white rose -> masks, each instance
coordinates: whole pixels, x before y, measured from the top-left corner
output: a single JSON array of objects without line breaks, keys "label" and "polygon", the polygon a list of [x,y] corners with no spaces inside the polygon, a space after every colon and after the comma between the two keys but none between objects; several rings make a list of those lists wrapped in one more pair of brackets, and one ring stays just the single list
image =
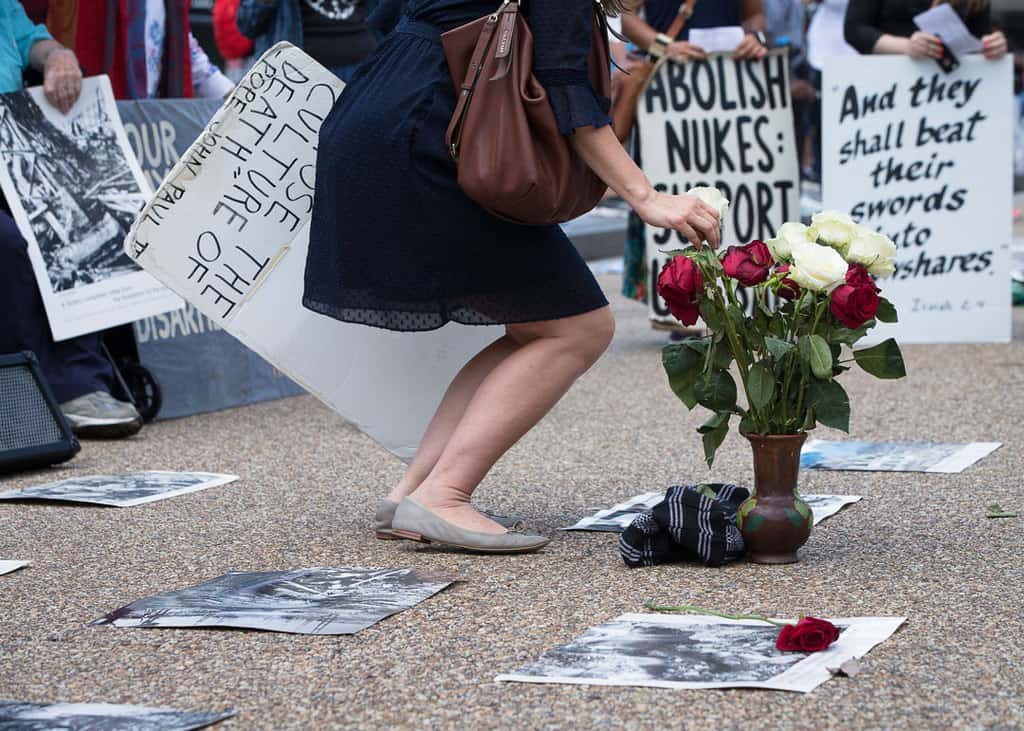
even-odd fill
[{"label": "white rose", "polygon": [[864,226],[858,226],[846,252],[847,261],[865,266],[871,274],[880,277],[890,276],[895,270],[895,260],[897,249],[894,243],[887,237]]},{"label": "white rose", "polygon": [[787,275],[802,287],[815,292],[828,292],[844,281],[849,266],[837,250],[832,248],[811,243],[798,245],[792,249],[793,263]]},{"label": "white rose", "polygon": [[793,248],[798,245],[813,243],[808,236],[808,227],[798,222],[786,222],[780,228],[774,238],[765,242],[776,262],[787,262],[791,260]]},{"label": "white rose", "polygon": [[824,211],[813,215],[811,224],[812,234],[810,238],[824,244],[836,248],[844,254],[858,226],[849,215],[835,211]]},{"label": "white rose", "polygon": [[716,210],[719,214],[721,220],[724,221],[730,203],[717,188],[705,186],[700,186],[689,189],[685,195],[693,195]]}]

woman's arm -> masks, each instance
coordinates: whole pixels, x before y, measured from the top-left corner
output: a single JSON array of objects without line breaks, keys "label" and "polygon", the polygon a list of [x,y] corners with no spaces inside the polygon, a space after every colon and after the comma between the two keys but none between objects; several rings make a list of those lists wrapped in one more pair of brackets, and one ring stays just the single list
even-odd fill
[{"label": "woman's arm", "polygon": [[576,151],[587,164],[607,185],[627,202],[646,224],[679,231],[692,243],[698,246],[705,240],[715,249],[720,245],[720,220],[716,210],[693,196],[676,196],[655,191],[645,175],[628,155],[609,126],[578,128],[570,139]]},{"label": "woman's arm", "polygon": [[[622,34],[641,49],[649,49],[654,43],[659,32],[639,17],[639,7],[634,12],[622,14]],[[698,46],[687,41],[675,41],[666,48],[665,52],[669,57],[681,60],[686,59],[702,60],[707,57],[705,51]]]},{"label": "woman's arm", "polygon": [[241,33],[251,39],[255,39],[267,32],[278,11],[278,0],[240,0],[236,18],[237,27]]},{"label": "woman's arm", "polygon": [[908,38],[884,33],[879,26],[884,0],[850,0],[845,17],[844,32],[846,41],[862,54],[883,54],[908,55],[914,58],[942,58],[942,45],[939,38],[923,31],[917,31]]}]

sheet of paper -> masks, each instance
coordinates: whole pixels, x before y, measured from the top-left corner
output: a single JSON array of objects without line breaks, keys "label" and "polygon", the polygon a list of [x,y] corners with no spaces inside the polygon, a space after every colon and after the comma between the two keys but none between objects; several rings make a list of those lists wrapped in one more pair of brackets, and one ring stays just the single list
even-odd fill
[{"label": "sheet of paper", "polygon": [[832,441],[813,439],[804,444],[801,457],[801,468],[808,469],[895,472],[959,473],[999,448],[1002,443],[984,442],[960,444],[950,443]]},{"label": "sheet of paper", "polygon": [[722,26],[709,28],[694,28],[689,31],[689,42],[702,48],[708,53],[732,53],[744,38],[746,34],[741,26]]},{"label": "sheet of paper", "polygon": [[824,651],[813,653],[781,652],[774,646],[780,627],[756,620],[735,620],[703,615],[627,614],[591,629],[567,644],[548,650],[539,658],[509,674],[497,675],[496,681],[669,688],[679,689],[756,688],[808,693],[832,677],[828,667],[838,667],[849,660],[861,657],[893,634],[906,619],[902,617],[862,617],[829,619],[842,631],[838,640]]},{"label": "sheet of paper", "polygon": [[198,627],[229,627],[314,635],[354,634],[394,614],[410,608],[440,592],[457,579],[454,575],[413,569],[345,568],[315,567],[286,571],[260,572],[231,572],[208,582],[138,600],[107,615],[91,624],[151,628]]},{"label": "sheet of paper", "polygon": [[181,307],[181,299],[142,270],[123,252],[122,243],[131,223],[150,195],[150,188],[132,152],[119,117],[108,76],[84,78],[80,98],[65,116],[48,103],[40,86],[0,95],[0,185],[13,217],[28,245],[28,252],[54,340],[61,341]]},{"label": "sheet of paper", "polygon": [[12,572],[30,565],[30,562],[26,561],[4,560],[0,560],[0,575],[6,574]]},{"label": "sheet of paper", "polygon": [[[659,491],[636,496],[607,509],[601,510],[594,514],[583,518],[573,525],[560,530],[622,533],[638,515],[652,508],[664,499],[665,493]],[[854,495],[840,495],[819,494],[815,495],[801,495],[812,511],[814,526],[834,515],[847,505],[859,502],[863,497]]]},{"label": "sheet of paper", "polygon": [[960,17],[949,3],[944,3],[935,6],[924,12],[914,16],[914,22],[922,30],[940,37],[945,44],[955,56],[981,52],[983,48],[981,41],[970,32]]},{"label": "sheet of paper", "polygon": [[237,481],[239,476],[227,474],[191,472],[147,471],[127,474],[83,476],[0,493],[0,500],[50,500],[96,504],[114,507],[132,507]]}]

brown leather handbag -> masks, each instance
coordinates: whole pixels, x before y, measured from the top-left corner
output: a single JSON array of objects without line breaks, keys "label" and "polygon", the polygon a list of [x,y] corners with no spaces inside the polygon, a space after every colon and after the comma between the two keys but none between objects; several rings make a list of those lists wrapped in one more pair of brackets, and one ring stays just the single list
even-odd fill
[{"label": "brown leather handbag", "polygon": [[[507,0],[493,13],[442,34],[442,42],[457,95],[457,103],[446,136],[449,153],[457,165],[459,184],[469,197],[500,218],[523,224],[548,224],[565,222],[594,208],[608,188],[575,152],[566,136],[561,134],[545,89],[532,73],[533,36],[517,2]],[[610,96],[609,58],[606,19],[596,4],[589,67],[590,80],[599,95]]]},{"label": "brown leather handbag", "polygon": [[[619,140],[625,144],[636,122],[639,99],[647,85],[657,66],[657,59],[652,59],[646,53],[627,57],[625,67],[612,75],[612,106],[610,114],[613,128]],[[685,0],[680,6],[677,15],[664,34],[674,41],[685,26],[693,12],[697,0]]]}]

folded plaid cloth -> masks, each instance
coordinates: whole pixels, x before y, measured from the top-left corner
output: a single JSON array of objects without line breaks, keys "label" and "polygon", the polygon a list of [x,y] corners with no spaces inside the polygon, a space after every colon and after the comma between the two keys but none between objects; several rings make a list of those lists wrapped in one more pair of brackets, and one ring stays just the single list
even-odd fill
[{"label": "folded plaid cloth", "polygon": [[736,515],[739,505],[751,495],[747,489],[729,484],[704,484],[687,486],[673,486],[668,489],[665,500],[638,516],[620,537],[620,554],[628,567],[639,567],[697,559],[709,566],[718,566],[742,556],[747,549],[736,523]]}]

